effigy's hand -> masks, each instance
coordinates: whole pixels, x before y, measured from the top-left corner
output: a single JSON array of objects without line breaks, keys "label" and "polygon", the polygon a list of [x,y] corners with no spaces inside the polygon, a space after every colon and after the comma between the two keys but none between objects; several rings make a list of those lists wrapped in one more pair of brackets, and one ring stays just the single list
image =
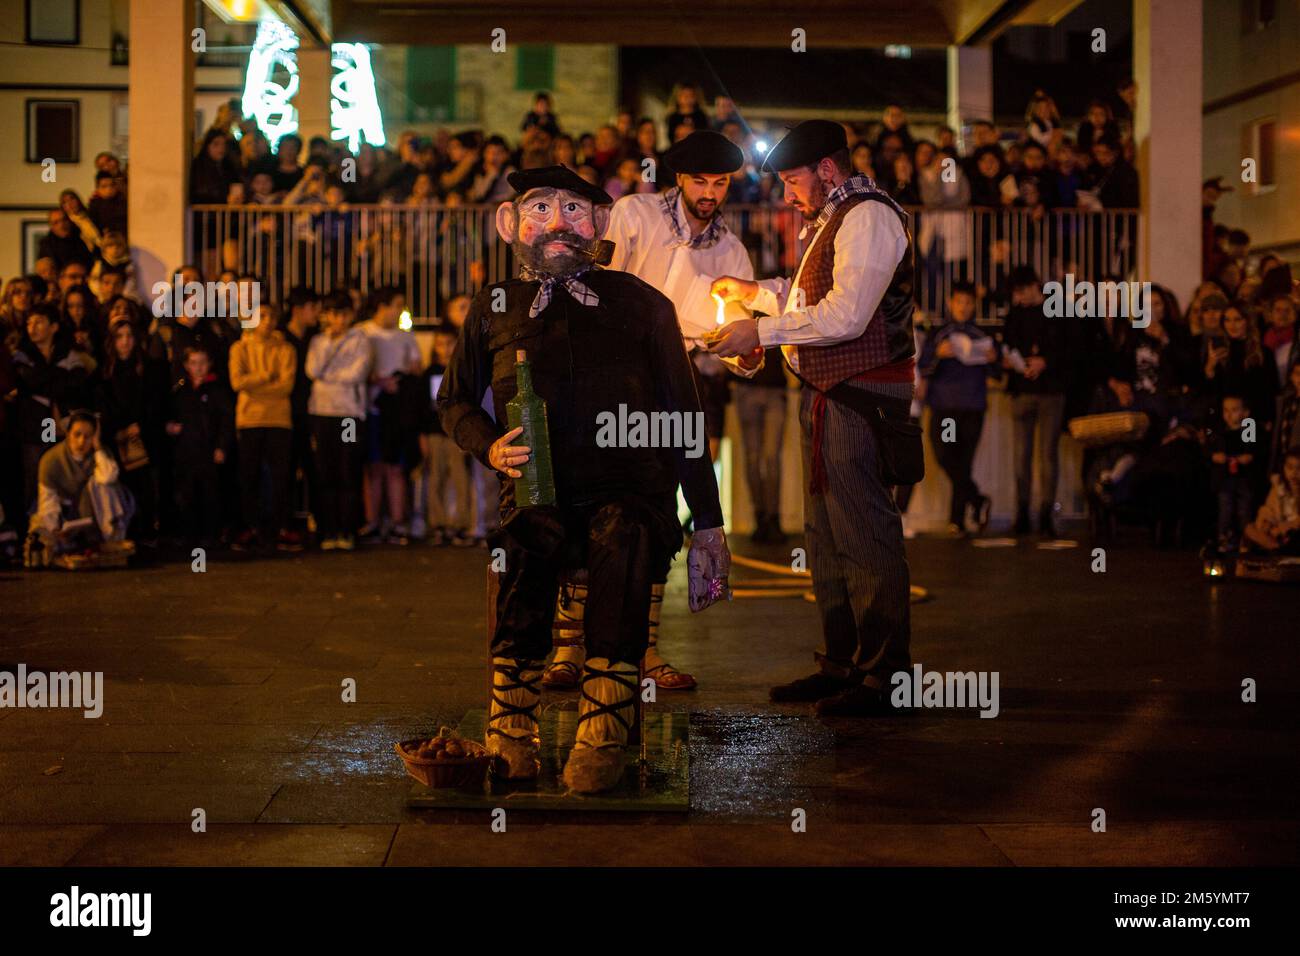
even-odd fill
[{"label": "effigy's hand", "polygon": [[493,443],[488,452],[489,465],[494,469],[512,478],[519,478],[523,475],[515,466],[525,464],[529,459],[531,448],[527,446],[510,444],[523,432],[523,427],[517,427],[507,432]]},{"label": "effigy's hand", "polygon": [[723,529],[720,527],[693,531],[688,557],[689,606],[692,612],[702,611],[718,601],[731,599],[728,579],[730,564],[730,556]]}]

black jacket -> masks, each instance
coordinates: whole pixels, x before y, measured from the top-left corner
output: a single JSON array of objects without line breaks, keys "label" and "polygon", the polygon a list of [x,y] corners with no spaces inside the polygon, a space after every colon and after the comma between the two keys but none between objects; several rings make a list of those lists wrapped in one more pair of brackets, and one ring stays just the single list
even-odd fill
[{"label": "black jacket", "polygon": [[56,349],[48,361],[29,339],[24,338],[18,349],[13,353],[12,362],[17,384],[17,423],[18,437],[23,443],[38,444],[43,442],[46,419],[64,416],[73,409],[86,407],[85,388],[88,377],[83,367],[76,363],[68,360],[68,351]]},{"label": "black jacket", "polygon": [[[486,464],[489,447],[506,429],[507,403],[516,393],[516,349],[528,351],[535,391],[546,402],[555,481],[559,505],[583,505],[632,494],[659,505],[672,501],[679,481],[698,528],[721,527],[722,513],[707,447],[701,457],[687,458],[684,448],[598,447],[601,413],[664,411],[696,416],[691,427],[702,426],[702,413],[672,302],[631,273],[596,269],[581,278],[600,298],[599,306],[581,306],[557,283],[547,308],[531,319],[528,312],[541,285],[536,281],[510,280],[484,288],[474,299],[436,403],[444,430],[464,449]],[[495,313],[491,307],[496,289],[505,292],[505,311]],[[492,387],[494,416],[480,407],[487,388]],[[513,502],[513,483],[509,479],[503,501],[507,510]]]},{"label": "black jacket", "polygon": [[193,471],[215,466],[212,454],[219,448],[228,455],[233,447],[235,435],[233,402],[229,390],[212,376],[196,388],[187,380],[177,383],[172,390],[169,421],[181,424],[180,434],[174,436],[174,460],[178,469]]},{"label": "black jacket", "polygon": [[1104,209],[1137,209],[1140,205],[1140,188],[1138,174],[1132,165],[1122,159],[1118,159],[1111,167],[1106,168],[1094,163],[1085,178],[1086,187],[1096,190]]},{"label": "black jacket", "polygon": [[76,230],[68,237],[60,237],[51,232],[47,234],[40,240],[38,248],[38,258],[52,258],[57,267],[60,271],[68,262],[81,262],[89,271],[94,261],[94,254]]},{"label": "black jacket", "polygon": [[111,375],[101,366],[102,375],[97,385],[97,407],[102,415],[101,437],[105,446],[116,448],[113,440],[116,433],[132,424],[138,424],[146,448],[152,457],[160,451],[169,402],[168,369],[166,363],[159,360],[145,358],[142,370],[138,370],[133,363],[116,361]]},{"label": "black jacket", "polygon": [[1003,351],[1017,350],[1026,361],[1033,356],[1042,357],[1047,365],[1038,378],[1030,380],[1014,370],[1009,373],[1008,393],[1013,394],[1056,394],[1065,392],[1069,384],[1065,363],[1067,330],[1063,319],[1045,316],[1042,305],[1036,307],[1024,306],[1013,306],[1008,313],[1003,330]]}]

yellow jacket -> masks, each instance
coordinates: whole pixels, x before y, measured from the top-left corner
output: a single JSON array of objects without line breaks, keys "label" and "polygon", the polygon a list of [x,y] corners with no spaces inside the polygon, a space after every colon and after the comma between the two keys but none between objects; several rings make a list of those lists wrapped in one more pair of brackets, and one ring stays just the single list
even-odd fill
[{"label": "yellow jacket", "polygon": [[296,352],[278,330],[265,340],[250,332],[245,334],[233,345],[229,354],[229,375],[231,388],[237,393],[236,428],[292,428],[290,398],[296,374]]}]

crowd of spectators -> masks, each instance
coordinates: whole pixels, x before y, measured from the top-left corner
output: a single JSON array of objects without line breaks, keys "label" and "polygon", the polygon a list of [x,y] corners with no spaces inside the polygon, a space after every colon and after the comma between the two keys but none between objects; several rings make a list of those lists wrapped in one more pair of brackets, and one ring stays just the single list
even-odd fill
[{"label": "crowd of spectators", "polygon": [[[1266,255],[1248,270],[1244,259],[1235,260],[1244,282],[1229,289],[1213,278],[1200,285],[1186,311],[1169,290],[1153,285],[1144,325],[1104,300],[1096,316],[1052,317],[1044,312],[1043,280],[1029,267],[1014,268],[1010,283],[1011,304],[1001,328],[988,333],[972,323],[977,291],[971,283],[954,283],[948,304],[949,320],[921,333],[919,401],[929,406],[931,449],[953,486],[949,531],[958,538],[982,529],[988,518],[988,499],[973,481],[972,468],[989,405],[988,388],[996,380],[1009,395],[1016,499],[1015,532],[1054,536],[1060,441],[1065,423],[1118,412],[1141,413],[1141,424],[1086,445],[1081,475],[1090,513],[1102,533],[1127,519],[1143,522],[1169,543],[1207,542],[1214,551],[1300,549],[1296,494],[1300,477],[1300,350],[1293,346],[1300,295],[1288,266]],[[1038,501],[1036,528],[1030,506]]]},{"label": "crowd of spectators", "polygon": [[[481,544],[493,513],[494,478],[441,435],[430,403],[471,295],[486,278],[480,269],[460,288],[440,289],[431,355],[424,361],[411,333],[397,327],[410,286],[385,285],[363,297],[353,274],[320,292],[299,285],[282,301],[264,303],[251,329],[223,316],[152,315],[134,279],[127,243],[125,171],[114,156],[100,154],[91,203],[65,189],[33,275],[11,278],[0,296],[0,502],[12,538],[24,537],[31,515],[82,521],[93,501],[46,494],[42,476],[54,445],[76,481],[120,484],[134,507],[101,537],[228,544],[235,549],[352,549],[358,540]],[[1289,268],[1273,257],[1250,256],[1248,235],[1214,223],[1214,205],[1227,187],[1218,178],[1205,183],[1205,280],[1186,309],[1157,287],[1145,329],[1115,315],[1062,321],[1044,315],[1042,275],[1008,258],[987,285],[956,269],[943,302],[919,326],[920,401],[930,404],[933,451],[954,485],[950,532],[962,536],[987,524],[990,502],[971,477],[992,381],[1011,395],[1017,503],[1014,531],[1032,532],[1031,505],[1038,501],[1037,531],[1054,536],[1058,446],[1065,423],[1084,415],[1140,410],[1150,423],[1143,434],[1088,450],[1084,477],[1093,516],[1130,515],[1225,549],[1294,547],[1296,523],[1292,451],[1299,441],[1300,383],[1294,337],[1298,301]],[[197,144],[190,177],[191,202],[217,205],[480,204],[508,197],[510,171],[561,163],[617,196],[666,188],[672,177],[658,174],[662,129],[670,142],[706,126],[740,144],[748,159],[727,195],[729,204],[781,203],[779,179],[761,171],[761,146],[730,100],[720,96],[707,113],[697,87],[675,88],[662,122],[625,111],[593,133],[567,133],[548,94],[539,93],[514,138],[473,132],[399,135],[392,151],[363,146],[355,159],[326,140],[283,136],[273,152],[262,133],[227,106]],[[1096,100],[1077,124],[1065,124],[1050,95],[1035,93],[1018,130],[973,122],[965,142],[943,125],[929,138],[915,135],[902,108],[890,105],[876,124],[847,124],[853,166],[921,213],[917,255],[932,266],[954,256],[955,235],[925,221],[925,211],[978,207],[1019,211],[1033,219],[1061,209],[1133,209],[1139,202],[1132,141],[1133,86],[1127,83],[1112,101]],[[261,282],[220,257],[180,269],[180,282]],[[70,444],[74,410],[91,412],[93,449]],[[977,316],[1002,320],[981,330]]]},{"label": "crowd of spectators", "polygon": [[[563,164],[615,196],[669,188],[673,178],[657,174],[662,148],[701,128],[716,129],[746,151],[747,164],[733,180],[727,199],[732,203],[782,202],[779,179],[763,170],[759,136],[744,122],[730,98],[718,96],[709,115],[698,87],[682,83],[674,88],[662,120],[621,109],[612,123],[587,131],[565,130],[548,93],[539,92],[514,137],[471,129],[454,133],[442,128],[431,138],[407,130],[398,136],[392,150],[363,144],[355,157],[321,136],[306,145],[296,133],[282,137],[274,147],[251,120],[239,120],[233,105],[224,107],[205,136],[192,163],[189,200],[195,204],[389,203],[419,205],[492,203],[510,195],[505,179],[511,170]],[[1039,91],[1030,102],[1022,130],[1001,130],[985,119],[970,124],[965,152],[960,152],[957,131],[938,125],[933,139],[914,136],[902,107],[890,105],[879,122],[845,123],[855,169],[869,174],[906,206],[1022,208],[1040,214],[1061,208],[1137,208],[1139,201],[1130,118],[1122,122],[1115,115],[1132,96],[1130,84],[1113,101],[1094,100],[1076,126],[1067,127],[1051,97]]]},{"label": "crowd of spectators", "polygon": [[[233,307],[214,317],[198,306],[156,316],[122,293],[102,303],[83,281],[63,288],[29,277],[7,283],[0,312],[9,342],[0,355],[0,516],[10,548],[26,535],[27,547],[59,558],[128,540],[138,544],[294,552],[312,543],[324,550],[352,550],[360,541],[406,545],[413,537],[460,547],[482,544],[493,520],[496,492],[493,476],[444,438],[432,401],[469,303],[464,295],[449,302],[426,361],[413,333],[398,326],[406,305],[401,291],[387,286],[365,296],[343,288],[324,295],[297,287],[282,305],[261,302],[255,315],[242,316]],[[193,265],[178,269],[183,303],[202,294],[203,274]]]}]

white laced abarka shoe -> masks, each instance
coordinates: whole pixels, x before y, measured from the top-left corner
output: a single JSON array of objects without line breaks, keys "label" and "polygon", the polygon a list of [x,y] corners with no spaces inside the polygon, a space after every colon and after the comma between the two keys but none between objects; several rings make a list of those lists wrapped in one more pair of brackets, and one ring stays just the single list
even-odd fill
[{"label": "white laced abarka shoe", "polygon": [[626,746],[633,721],[639,671],[634,663],[612,662],[604,658],[588,658],[582,678],[576,742],[564,769],[563,780],[570,791],[577,793],[595,793],[611,789],[619,783],[623,774]]},{"label": "white laced abarka shoe", "polygon": [[493,657],[493,682],[485,743],[488,753],[494,757],[492,768],[495,775],[508,780],[535,779],[540,771],[540,740],[537,708],[540,701],[540,681],[542,673],[542,662]]}]

